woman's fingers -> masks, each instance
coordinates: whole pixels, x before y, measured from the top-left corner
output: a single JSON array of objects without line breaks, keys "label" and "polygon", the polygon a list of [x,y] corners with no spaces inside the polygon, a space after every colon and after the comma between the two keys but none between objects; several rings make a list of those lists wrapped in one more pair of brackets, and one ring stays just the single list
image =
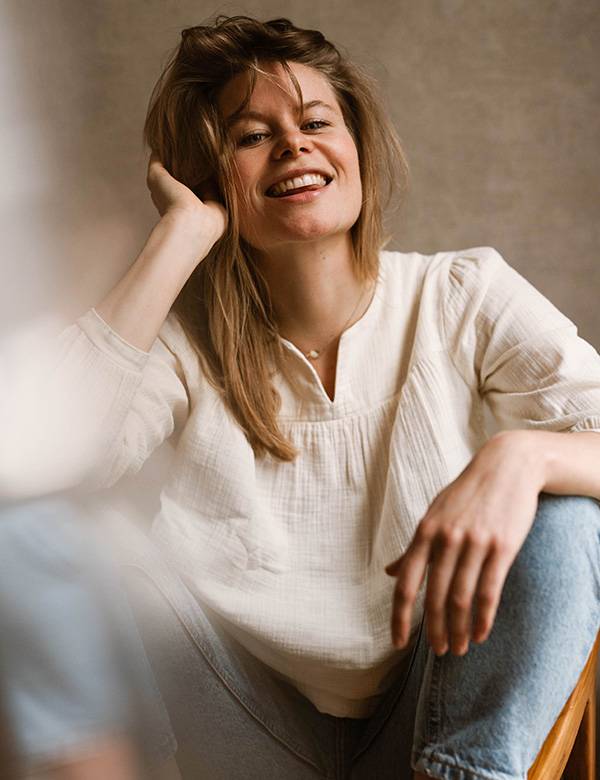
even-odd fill
[{"label": "woman's fingers", "polygon": [[202,203],[190,189],[172,176],[157,156],[152,154],[148,162],[147,184],[154,204],[162,217],[167,210],[175,208],[184,210],[195,211]]},{"label": "woman's fingers", "polygon": [[427,636],[431,646],[436,654],[442,655],[450,648],[455,654],[462,655],[467,651],[470,638],[473,601],[484,561],[487,555],[487,548],[471,532],[467,532],[457,524],[440,531],[434,543],[434,552],[431,560],[424,606]]},{"label": "woman's fingers", "polygon": [[427,637],[434,652],[438,655],[444,655],[448,649],[448,628],[447,623],[449,594],[453,579],[455,569],[460,553],[458,542],[457,532],[453,534],[447,534],[436,540],[428,578],[424,605]]},{"label": "woman's fingers", "polygon": [[163,165],[160,159],[154,154],[152,154],[149,159],[147,173],[147,185],[152,195],[160,185],[161,179],[164,181],[166,177],[170,177],[170,175]]},{"label": "woman's fingers", "polygon": [[473,614],[473,606],[481,576],[488,552],[486,547],[469,540],[462,551],[460,561],[455,573],[448,600],[449,645],[452,652],[461,656],[467,652],[471,635]]},{"label": "woman's fingers", "polygon": [[192,190],[176,179],[170,174],[156,155],[151,154],[148,165],[147,183],[152,200],[162,218],[167,212],[195,236],[208,237],[214,243],[222,236],[225,231],[227,223],[227,213],[207,182],[202,193],[206,199],[200,199]]},{"label": "woman's fingers", "polygon": [[397,578],[393,601],[391,625],[393,643],[396,647],[401,648],[405,647],[409,641],[415,604],[420,589],[426,575],[429,557],[429,552],[426,545],[421,544],[415,539],[405,554],[405,555],[386,568],[387,573]]},{"label": "woman's fingers", "polygon": [[397,647],[404,647],[410,636],[413,612],[420,588],[427,573],[427,582],[424,607],[427,636],[434,653],[442,655],[449,649],[458,656],[467,652],[470,638],[477,642],[483,642],[492,628],[504,583],[513,558],[501,551],[491,537],[471,530],[467,531],[456,525],[449,528],[439,528],[432,535],[426,525],[418,530],[413,542],[402,557],[386,568],[387,573],[397,578],[392,615],[392,640]]},{"label": "woman's fingers", "polygon": [[493,626],[500,601],[503,587],[510,567],[514,558],[501,552],[496,552],[491,555],[483,569],[479,583],[476,596],[475,613],[473,618],[472,635],[473,641],[479,643],[486,640]]}]

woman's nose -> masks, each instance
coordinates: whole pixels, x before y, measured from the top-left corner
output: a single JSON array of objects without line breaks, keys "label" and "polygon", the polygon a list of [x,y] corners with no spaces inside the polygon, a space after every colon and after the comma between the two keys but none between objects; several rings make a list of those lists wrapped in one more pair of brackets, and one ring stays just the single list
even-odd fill
[{"label": "woman's nose", "polygon": [[279,159],[287,156],[292,157],[296,157],[301,154],[309,152],[313,149],[310,139],[297,129],[290,129],[282,132],[274,150],[275,156]]}]

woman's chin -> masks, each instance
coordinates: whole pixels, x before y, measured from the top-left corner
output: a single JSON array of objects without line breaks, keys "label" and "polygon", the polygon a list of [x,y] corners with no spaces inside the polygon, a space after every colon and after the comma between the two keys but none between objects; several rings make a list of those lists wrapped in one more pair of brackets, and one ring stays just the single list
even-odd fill
[{"label": "woman's chin", "polygon": [[277,253],[283,250],[291,250],[295,247],[299,250],[304,246],[310,246],[313,251],[318,251],[319,245],[323,247],[344,246],[351,242],[350,228],[345,226],[341,227],[328,225],[318,221],[311,221],[293,225],[283,226],[278,230],[273,226],[266,235],[261,231],[260,235],[256,230],[241,234],[246,242],[257,251],[268,253]]}]

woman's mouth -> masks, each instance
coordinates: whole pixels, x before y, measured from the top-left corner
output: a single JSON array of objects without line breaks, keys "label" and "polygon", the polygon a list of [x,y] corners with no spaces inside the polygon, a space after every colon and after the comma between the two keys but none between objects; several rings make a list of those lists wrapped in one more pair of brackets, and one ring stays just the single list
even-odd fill
[{"label": "woman's mouth", "polygon": [[311,174],[309,173],[282,181],[269,187],[266,193],[267,197],[274,197],[279,198],[291,194],[318,188],[328,185],[331,179],[320,174]]}]

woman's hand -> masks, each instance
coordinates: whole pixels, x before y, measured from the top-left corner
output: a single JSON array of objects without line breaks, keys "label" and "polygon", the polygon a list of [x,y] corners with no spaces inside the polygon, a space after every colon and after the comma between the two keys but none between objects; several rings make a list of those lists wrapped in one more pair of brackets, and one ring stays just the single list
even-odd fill
[{"label": "woman's hand", "polygon": [[147,185],[150,191],[152,200],[161,217],[166,217],[171,219],[196,235],[204,242],[208,238],[213,245],[224,233],[227,222],[227,214],[223,206],[215,199],[209,197],[204,200],[199,199],[190,189],[170,175],[157,156],[153,154],[150,158],[147,177]]},{"label": "woman's hand", "polygon": [[110,327],[132,345],[144,351],[150,350],[174,302],[190,276],[223,234],[227,223],[226,211],[220,203],[209,199],[202,201],[189,189],[170,175],[156,156],[152,156],[149,163],[147,183],[161,218],[152,230],[141,252],[122,278],[95,309]]},{"label": "woman's hand", "polygon": [[539,457],[538,441],[534,431],[509,431],[493,436],[457,479],[439,494],[418,526],[413,540],[404,555],[386,568],[387,573],[397,578],[392,615],[392,637],[396,647],[404,647],[408,641],[415,602],[429,566],[425,598],[425,619],[428,639],[435,653],[441,655],[449,649],[460,655],[467,651],[470,635],[475,642],[484,642],[492,628],[506,576],[533,523],[539,494],[544,488],[543,458]]}]

